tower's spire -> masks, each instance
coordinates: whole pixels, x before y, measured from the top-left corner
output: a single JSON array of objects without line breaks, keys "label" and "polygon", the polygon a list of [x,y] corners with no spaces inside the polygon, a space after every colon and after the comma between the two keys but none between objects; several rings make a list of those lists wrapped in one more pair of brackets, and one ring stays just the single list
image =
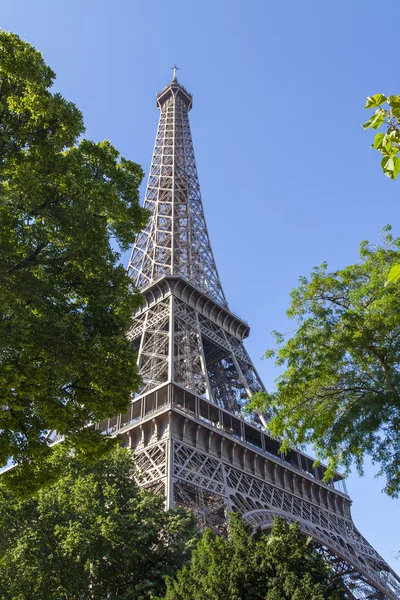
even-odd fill
[{"label": "tower's spire", "polygon": [[145,205],[152,213],[145,231],[140,234],[134,247],[129,265],[129,272],[139,288],[144,288],[165,275],[177,275],[194,285],[211,298],[226,308],[227,304],[221,285],[211,247],[203,210],[189,121],[188,113],[192,106],[192,97],[176,79],[176,71],[178,67],[173,65],[173,81],[157,95],[157,105],[160,110],[160,119],[145,198]]},{"label": "tower's spire", "polygon": [[179,66],[178,68],[177,65],[173,65],[171,68],[173,71],[173,77],[172,82],[177,81],[177,78],[176,71],[179,70]]}]

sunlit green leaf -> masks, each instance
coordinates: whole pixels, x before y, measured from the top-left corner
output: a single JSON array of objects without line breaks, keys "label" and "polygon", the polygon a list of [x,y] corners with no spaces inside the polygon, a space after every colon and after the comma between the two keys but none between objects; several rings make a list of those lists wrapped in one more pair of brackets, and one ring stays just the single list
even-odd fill
[{"label": "sunlit green leaf", "polygon": [[367,122],[363,124],[363,128],[366,129],[372,128],[374,129],[378,129],[382,124],[385,121],[386,113],[383,109],[378,109],[371,117]]},{"label": "sunlit green leaf", "polygon": [[[396,179],[400,172],[400,158],[397,156],[395,156],[394,159],[395,166],[394,171],[394,179]],[[398,149],[397,152],[399,151]]]},{"label": "sunlit green leaf", "polygon": [[387,101],[386,97],[382,94],[375,94],[374,96],[368,97],[367,97],[366,101],[365,108],[376,108],[380,106],[385,102]]},{"label": "sunlit green leaf", "polygon": [[393,179],[394,179],[395,164],[394,159],[393,157],[385,155],[382,159],[381,161],[381,165],[384,172],[387,176]]},{"label": "sunlit green leaf", "polygon": [[378,150],[382,148],[383,141],[385,137],[385,134],[381,133],[377,133],[374,138],[373,147]]},{"label": "sunlit green leaf", "polygon": [[393,108],[399,108],[400,106],[400,95],[395,96],[391,95],[390,95],[387,100],[388,104]]},{"label": "sunlit green leaf", "polygon": [[400,278],[400,264],[396,264],[390,269],[385,285],[389,285],[388,284],[397,282]]}]

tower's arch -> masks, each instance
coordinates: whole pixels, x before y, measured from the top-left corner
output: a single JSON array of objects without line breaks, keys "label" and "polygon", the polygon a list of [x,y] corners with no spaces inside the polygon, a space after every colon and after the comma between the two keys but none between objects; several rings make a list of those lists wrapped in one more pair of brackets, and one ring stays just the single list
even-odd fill
[{"label": "tower's arch", "polygon": [[281,510],[271,509],[254,509],[243,514],[243,518],[256,529],[266,530],[271,528],[274,517],[280,516],[289,522],[298,521],[302,531],[313,538],[318,549],[343,579],[351,599],[360,599],[380,600],[388,596],[398,598],[400,588],[396,576],[357,530],[352,521],[331,523],[330,531],[325,530],[320,526],[309,521],[299,518]]}]

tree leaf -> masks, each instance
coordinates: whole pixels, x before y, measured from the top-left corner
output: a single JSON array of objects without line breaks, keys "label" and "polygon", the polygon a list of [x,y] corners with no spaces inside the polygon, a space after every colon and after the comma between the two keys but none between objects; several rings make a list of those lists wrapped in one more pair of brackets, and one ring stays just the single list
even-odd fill
[{"label": "tree leaf", "polygon": [[386,103],[387,99],[383,94],[374,94],[376,95],[367,97],[365,107],[363,108],[375,108],[381,106],[385,101]]},{"label": "tree leaf", "polygon": [[377,129],[381,126],[384,121],[387,114],[383,109],[378,109],[371,117],[368,121],[363,124],[363,128],[366,129],[372,128]]},{"label": "tree leaf", "polygon": [[381,163],[382,169],[387,176],[392,179],[395,179],[394,172],[395,174],[395,164],[394,157],[393,157],[389,155],[384,155],[381,161]]},{"label": "tree leaf", "polygon": [[374,138],[373,147],[378,150],[380,150],[382,147],[383,141],[385,137],[385,134],[381,133],[377,133]]},{"label": "tree leaf", "polygon": [[[394,159],[394,164],[395,166],[394,171],[394,175],[393,179],[395,180],[400,172],[400,158],[397,156],[395,156]],[[397,152],[399,152],[399,149],[397,149]]]},{"label": "tree leaf", "polygon": [[395,96],[391,95],[390,95],[387,100],[388,104],[393,108],[399,108],[400,106],[400,95]]},{"label": "tree leaf", "polygon": [[391,283],[396,283],[400,278],[400,264],[395,264],[390,270],[386,281],[385,286],[389,285]]}]

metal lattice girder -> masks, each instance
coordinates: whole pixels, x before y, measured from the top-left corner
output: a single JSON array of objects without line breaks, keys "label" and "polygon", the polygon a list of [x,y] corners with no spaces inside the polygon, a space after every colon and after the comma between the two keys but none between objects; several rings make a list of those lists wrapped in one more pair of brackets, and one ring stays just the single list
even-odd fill
[{"label": "metal lattice girder", "polygon": [[143,315],[140,326],[135,326],[135,331],[131,332],[131,338],[140,337],[138,362],[140,371],[144,384],[142,390],[144,392],[153,388],[168,380],[169,372],[169,353],[171,298],[158,303]]},{"label": "metal lattice girder", "polygon": [[137,477],[139,482],[142,487],[152,487],[166,477],[166,461],[167,455],[166,442],[161,442],[143,450],[135,456],[135,463],[137,471]]},{"label": "metal lattice girder", "polygon": [[203,351],[201,334],[199,328],[197,316],[194,310],[187,305],[177,300],[173,300],[174,306],[174,331],[173,335],[174,343],[174,380],[179,383],[187,389],[192,391],[199,395],[207,394],[208,390],[205,360]]},{"label": "metal lattice girder", "polygon": [[155,303],[136,318],[135,324],[129,333],[129,337],[136,345],[139,354],[138,363],[143,381],[142,394],[168,381],[173,381],[233,412],[240,410],[249,397],[256,392],[265,389],[242,342],[207,319],[186,303],[171,294]]},{"label": "metal lattice girder", "polygon": [[223,497],[193,485],[179,481],[174,484],[174,504],[190,509],[196,515],[197,525],[202,530],[209,528],[218,534],[226,535],[228,530],[227,512],[226,503]]}]

